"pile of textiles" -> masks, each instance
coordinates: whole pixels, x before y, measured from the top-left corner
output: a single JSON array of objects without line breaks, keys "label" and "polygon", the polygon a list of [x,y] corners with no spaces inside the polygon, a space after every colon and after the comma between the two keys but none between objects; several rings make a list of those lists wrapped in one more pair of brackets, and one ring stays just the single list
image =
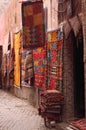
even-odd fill
[{"label": "pile of textiles", "polygon": [[41,113],[46,113],[50,114],[48,113],[53,114],[51,113],[56,114],[60,114],[61,116],[62,112],[62,109],[64,101],[64,98],[60,92],[56,90],[46,90],[48,91],[44,91],[41,95],[41,101],[40,105]]},{"label": "pile of textiles", "polygon": [[[81,119],[77,120],[73,121],[72,120],[71,125],[75,127],[79,130],[86,130],[86,119]],[[73,130],[75,130],[74,128]]]}]

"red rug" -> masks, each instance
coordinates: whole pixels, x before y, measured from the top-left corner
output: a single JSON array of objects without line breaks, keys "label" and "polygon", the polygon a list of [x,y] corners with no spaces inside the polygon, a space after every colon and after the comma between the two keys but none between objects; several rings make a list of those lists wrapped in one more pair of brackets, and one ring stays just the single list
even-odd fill
[{"label": "red rug", "polygon": [[26,48],[35,48],[41,46],[43,46],[45,42],[45,30],[44,25],[43,10],[43,3],[42,1],[38,1],[34,2],[26,1],[27,2],[23,2],[22,5],[22,16],[23,32],[23,46]]},{"label": "red rug", "polygon": [[78,130],[86,130],[86,119],[82,119],[74,121],[70,122],[73,123],[71,124],[78,128],[80,129]]}]

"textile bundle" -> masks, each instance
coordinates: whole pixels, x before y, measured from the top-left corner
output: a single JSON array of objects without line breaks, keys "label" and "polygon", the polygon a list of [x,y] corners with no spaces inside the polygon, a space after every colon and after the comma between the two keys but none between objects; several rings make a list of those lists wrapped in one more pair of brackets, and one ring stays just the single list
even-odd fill
[{"label": "textile bundle", "polygon": [[60,29],[50,32],[47,33],[47,60],[48,58],[47,63],[48,61],[47,68],[47,85],[49,89],[57,89],[62,91],[62,57],[63,51],[62,53],[63,49],[63,31],[62,33],[61,29]]},{"label": "textile bundle", "polygon": [[41,1],[37,1],[35,2],[23,2],[22,5],[22,14],[23,30],[23,42],[24,40],[23,46],[26,48],[35,48],[41,46],[43,46],[45,42],[44,38],[45,39],[44,23],[43,16],[43,2]]},{"label": "textile bundle", "polygon": [[32,50],[23,49],[22,51],[22,55],[21,66],[21,77],[22,87],[23,85],[28,87],[29,86],[31,85],[31,78],[33,78],[34,74],[33,76],[34,72],[33,74],[34,70],[33,72],[33,59],[32,54],[33,56],[32,52],[33,54]]},{"label": "textile bundle", "polygon": [[59,104],[59,103],[63,103],[64,98],[60,92],[59,94],[57,90],[57,93],[56,91],[54,92],[50,91],[52,92],[45,91],[42,95],[41,93],[42,101],[42,105],[44,102],[44,106],[45,104],[48,108],[48,106],[51,107],[52,107]]},{"label": "textile bundle", "polygon": [[39,111],[40,109],[41,113],[40,114],[44,117],[46,117],[46,113],[48,118],[49,115],[49,118],[54,119],[56,118],[56,121],[59,117],[60,116],[62,115],[62,110],[63,106],[64,98],[61,94],[61,93],[56,90],[52,91],[54,90],[46,90],[48,91],[44,91],[41,95],[41,99]]},{"label": "textile bundle", "polygon": [[46,87],[46,50],[45,45],[44,47],[40,47],[34,50],[33,49],[33,54],[34,68],[34,76],[35,80],[34,85],[39,88],[41,89],[45,89]]}]

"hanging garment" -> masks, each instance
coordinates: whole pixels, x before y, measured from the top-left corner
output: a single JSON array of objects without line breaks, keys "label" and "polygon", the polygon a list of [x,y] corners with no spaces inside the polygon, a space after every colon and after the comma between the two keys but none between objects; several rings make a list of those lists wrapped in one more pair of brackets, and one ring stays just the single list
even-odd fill
[{"label": "hanging garment", "polygon": [[33,65],[33,61],[32,52],[33,54],[32,50],[24,49],[22,50],[22,54],[21,67],[21,78],[22,86],[27,86],[28,88],[31,84],[32,81],[33,83],[32,79],[34,76]]},{"label": "hanging garment", "polygon": [[63,53],[63,31],[62,33],[61,28],[57,29],[59,30],[52,31],[47,33],[47,89],[52,89],[50,90],[55,89],[63,91],[62,90],[62,71],[63,59],[62,61]]},{"label": "hanging garment", "polygon": [[40,47],[38,48],[34,50],[33,49],[33,54],[34,68],[34,75],[35,81],[34,82],[34,86],[40,88],[38,89],[43,89],[43,91],[46,87],[46,47]]},{"label": "hanging garment", "polygon": [[19,32],[14,34],[14,85],[18,87],[20,87],[20,53],[21,39],[21,33],[19,30]]}]

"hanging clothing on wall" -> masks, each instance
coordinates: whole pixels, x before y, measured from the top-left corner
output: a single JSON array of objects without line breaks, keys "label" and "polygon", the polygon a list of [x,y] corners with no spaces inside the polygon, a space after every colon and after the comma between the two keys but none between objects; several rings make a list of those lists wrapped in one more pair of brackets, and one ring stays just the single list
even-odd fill
[{"label": "hanging clothing on wall", "polygon": [[60,27],[58,30],[52,31],[47,33],[47,73],[48,71],[47,76],[47,89],[56,89],[62,91],[62,63],[63,65],[62,61],[63,47],[63,33]]},{"label": "hanging clothing on wall", "polygon": [[57,32],[57,40],[58,38],[57,43],[57,89],[61,91],[62,93],[63,90],[62,89],[63,75],[63,41],[64,43],[63,38],[63,32],[61,28],[59,28]]},{"label": "hanging clothing on wall", "polygon": [[47,77],[47,82],[48,80],[47,84],[47,88],[52,89],[56,89],[56,80],[57,76],[56,75],[57,61],[57,39],[56,35],[58,35],[56,33],[58,32],[54,31],[52,32],[48,32],[47,37],[47,72],[48,70]]},{"label": "hanging clothing on wall", "polygon": [[20,53],[21,39],[21,31],[19,31],[19,32],[14,34],[14,85],[18,87],[20,87]]},{"label": "hanging clothing on wall", "polygon": [[24,49],[22,50],[22,54],[21,67],[21,78],[22,86],[31,87],[29,86],[33,83],[30,82],[33,80],[30,80],[34,77],[33,64],[33,59],[32,54],[33,56],[33,51],[32,50]]},{"label": "hanging clothing on wall", "polygon": [[45,34],[44,25],[43,10],[43,2],[41,1],[32,2],[30,1],[26,1],[28,2],[23,2],[22,5],[22,15],[23,31],[23,42],[24,40],[23,47],[26,48],[30,48],[28,49],[32,48],[31,49],[39,47],[44,45],[45,43]]},{"label": "hanging clothing on wall", "polygon": [[43,91],[46,87],[46,47],[40,47],[38,48],[34,50],[33,49],[33,54],[34,68],[34,75],[35,81],[34,82],[34,86],[40,88],[38,89],[43,89]]}]

